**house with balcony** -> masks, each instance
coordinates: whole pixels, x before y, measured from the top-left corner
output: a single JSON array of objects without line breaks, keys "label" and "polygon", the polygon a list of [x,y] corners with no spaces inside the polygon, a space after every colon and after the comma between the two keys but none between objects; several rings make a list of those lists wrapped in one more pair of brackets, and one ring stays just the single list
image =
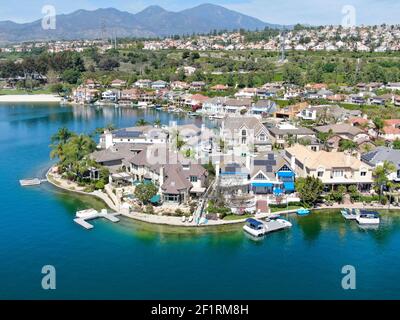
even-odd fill
[{"label": "house with balcony", "polygon": [[336,190],[339,186],[343,185],[347,186],[352,185],[357,186],[360,191],[365,192],[370,190],[373,184],[373,167],[357,158],[342,152],[313,151],[302,145],[298,144],[285,150],[285,157],[289,162],[291,167],[295,172],[297,177],[303,177],[312,176],[320,179],[323,183],[325,187],[325,191]]},{"label": "house with balcony", "polygon": [[255,194],[262,194],[275,195],[290,194],[295,192],[295,172],[291,169],[290,164],[281,154],[272,152],[264,153],[259,155],[253,159],[251,178],[251,190]]}]

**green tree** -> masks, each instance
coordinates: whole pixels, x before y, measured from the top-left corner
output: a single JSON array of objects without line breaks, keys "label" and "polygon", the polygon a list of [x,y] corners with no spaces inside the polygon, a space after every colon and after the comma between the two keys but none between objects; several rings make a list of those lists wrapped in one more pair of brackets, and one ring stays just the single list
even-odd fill
[{"label": "green tree", "polygon": [[396,172],[396,167],[393,163],[386,161],[381,165],[377,166],[373,173],[374,180],[376,187],[377,188],[379,192],[380,198],[382,197],[383,189],[385,186],[386,188],[389,181],[388,177],[391,173]]},{"label": "green tree", "polygon": [[148,204],[152,198],[156,195],[157,195],[158,189],[153,183],[143,183],[136,186],[134,194],[135,194],[136,198],[140,200],[141,201],[143,205]]},{"label": "green tree", "polygon": [[345,139],[341,139],[339,142],[339,149],[341,152],[345,151],[349,151],[354,152],[358,147],[357,143],[351,140]]},{"label": "green tree", "polygon": [[140,119],[136,122],[136,126],[145,126],[149,124],[145,119]]},{"label": "green tree", "polygon": [[383,128],[384,128],[384,121],[379,117],[375,117],[373,121],[375,128],[376,134],[377,132],[377,137],[379,137],[380,133],[381,133]]},{"label": "green tree", "polygon": [[324,186],[322,182],[319,178],[309,176],[306,178],[298,178],[296,182],[296,189],[299,194],[301,201],[307,206],[311,206],[315,204],[321,196],[323,192]]},{"label": "green tree", "polygon": [[396,139],[393,143],[393,149],[398,150],[400,150],[400,140],[398,139]]}]

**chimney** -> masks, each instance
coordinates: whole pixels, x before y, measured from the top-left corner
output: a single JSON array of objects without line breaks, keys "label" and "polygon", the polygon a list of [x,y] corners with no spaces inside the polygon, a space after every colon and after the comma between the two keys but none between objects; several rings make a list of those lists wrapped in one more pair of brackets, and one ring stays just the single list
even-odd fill
[{"label": "chimney", "polygon": [[296,159],[295,156],[291,156],[290,161],[291,159],[290,165],[292,170],[295,170],[296,163]]},{"label": "chimney", "polygon": [[111,132],[107,131],[105,134],[105,148],[107,149],[113,146],[113,134]]},{"label": "chimney", "polygon": [[251,158],[249,154],[247,152],[246,157],[246,168],[250,170],[251,172]]}]

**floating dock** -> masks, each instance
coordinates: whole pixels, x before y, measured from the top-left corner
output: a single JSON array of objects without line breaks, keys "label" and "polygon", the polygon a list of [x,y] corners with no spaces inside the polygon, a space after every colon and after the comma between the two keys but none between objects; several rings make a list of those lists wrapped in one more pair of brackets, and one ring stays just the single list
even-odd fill
[{"label": "floating dock", "polygon": [[39,185],[43,182],[47,182],[47,179],[44,179],[34,178],[32,179],[27,179],[21,180],[19,181],[20,185],[25,187],[26,186],[35,186]]},{"label": "floating dock", "polygon": [[283,222],[278,222],[281,220],[272,220],[268,221],[265,221],[263,222],[266,230],[266,234],[271,233],[277,231],[283,230],[291,227],[291,225],[289,222],[286,224],[281,223]]},{"label": "floating dock", "polygon": [[91,209],[87,209],[89,210],[78,211],[76,214],[77,218],[73,220],[75,221],[74,222],[78,224],[87,230],[91,230],[95,227],[91,224],[87,222],[95,219],[103,218],[109,221],[115,223],[119,223],[120,219],[116,217],[120,214],[118,213],[108,213],[106,209],[105,209],[100,212],[95,211],[97,210]]}]

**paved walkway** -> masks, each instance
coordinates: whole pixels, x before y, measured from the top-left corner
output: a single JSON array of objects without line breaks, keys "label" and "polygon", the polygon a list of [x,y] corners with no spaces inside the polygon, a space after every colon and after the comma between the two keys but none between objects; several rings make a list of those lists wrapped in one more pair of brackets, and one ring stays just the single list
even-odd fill
[{"label": "paved walkway", "polygon": [[[49,182],[55,186],[64,190],[81,194],[95,196],[103,200],[108,207],[118,213],[128,218],[148,223],[181,227],[207,227],[228,225],[241,224],[245,223],[247,218],[232,220],[209,220],[206,225],[198,225],[194,222],[183,222],[181,217],[164,216],[133,212],[129,213],[124,213],[120,212],[108,195],[100,191],[96,191],[92,193],[83,192],[83,188],[77,188],[74,183],[69,183],[59,177],[49,173],[47,175]],[[312,209],[313,211],[335,209],[339,210],[344,208],[357,209],[382,210],[393,209],[399,209],[398,207],[377,205],[367,205],[365,206],[361,203],[357,203],[353,204],[336,204],[332,206],[323,206]],[[287,210],[278,212],[257,214],[256,213],[255,218],[260,219],[264,219],[272,215],[293,214],[297,212],[297,210]],[[72,186],[75,189],[71,189]]]}]

